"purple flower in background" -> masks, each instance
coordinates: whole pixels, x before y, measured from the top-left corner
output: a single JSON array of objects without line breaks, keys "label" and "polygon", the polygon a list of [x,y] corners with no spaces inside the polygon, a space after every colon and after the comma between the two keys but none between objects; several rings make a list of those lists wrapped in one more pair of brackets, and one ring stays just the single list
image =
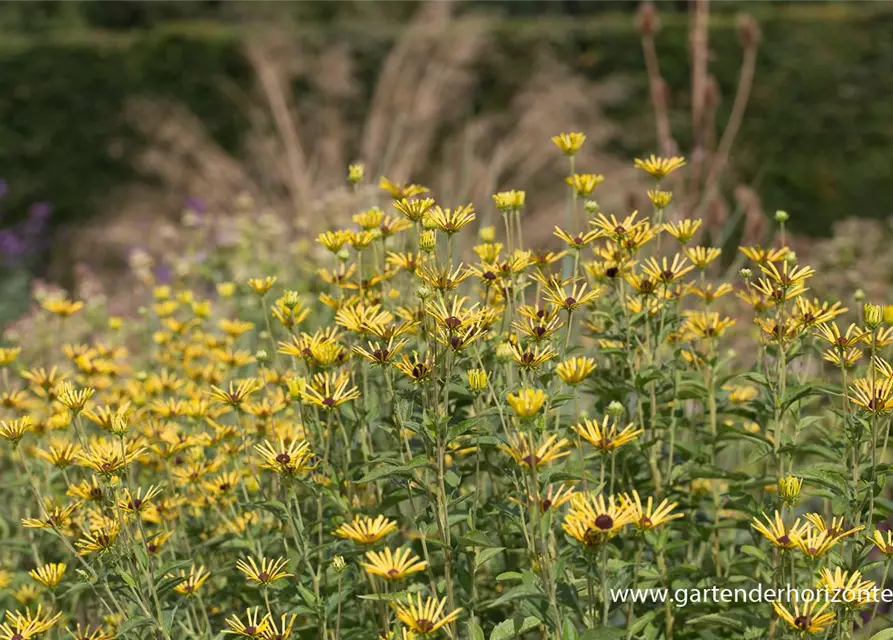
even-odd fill
[{"label": "purple flower in background", "polygon": [[19,236],[13,232],[8,230],[0,230],[0,252],[5,256],[18,256],[25,252],[25,244]]},{"label": "purple flower in background", "polygon": [[41,201],[42,202],[36,202],[31,205],[28,210],[28,219],[38,221],[41,223],[46,221],[52,215],[52,207],[50,203]]},{"label": "purple flower in background", "polygon": [[160,265],[156,267],[155,272],[156,281],[160,284],[165,284],[170,282],[172,275],[171,268],[165,265]]},{"label": "purple flower in background", "polygon": [[189,196],[184,201],[184,208],[189,211],[200,214],[204,213],[207,209],[206,204],[203,199],[193,196]]}]

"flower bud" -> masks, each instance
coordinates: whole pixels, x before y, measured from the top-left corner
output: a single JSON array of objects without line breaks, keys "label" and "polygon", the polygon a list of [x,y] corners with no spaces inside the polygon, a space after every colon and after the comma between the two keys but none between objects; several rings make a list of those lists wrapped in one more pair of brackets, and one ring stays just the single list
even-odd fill
[{"label": "flower bud", "polygon": [[417,297],[423,300],[428,299],[431,295],[431,289],[424,285],[420,285],[422,286],[417,287],[416,292]]},{"label": "flower bud", "polygon": [[623,415],[625,410],[623,405],[619,402],[615,400],[610,403],[607,408],[607,413],[615,419],[616,419]]},{"label": "flower bud", "polygon": [[482,227],[479,231],[479,237],[482,242],[486,243],[490,243],[494,242],[496,235],[494,226],[491,225]]},{"label": "flower bud", "polygon": [[752,270],[748,268],[743,268],[739,270],[739,274],[742,278],[747,279],[749,279],[753,274]]},{"label": "flower bud", "polygon": [[778,495],[783,502],[792,505],[798,502],[801,494],[802,484],[803,480],[792,475],[787,475],[779,481],[778,490]]},{"label": "flower bud", "polygon": [[423,231],[419,238],[419,246],[421,250],[427,253],[430,253],[434,251],[436,247],[436,232],[432,230]]},{"label": "flower bud", "polygon": [[587,199],[584,204],[584,209],[587,213],[594,214],[599,212],[600,208],[596,200]]},{"label": "flower bud", "polygon": [[488,387],[489,379],[487,372],[482,369],[472,369],[467,372],[468,385],[471,391],[476,392],[482,392]]},{"label": "flower bud", "polygon": [[336,257],[342,262],[347,262],[350,258],[350,252],[346,248],[342,248],[336,253]]},{"label": "flower bud", "polygon": [[343,556],[338,555],[333,558],[332,565],[333,569],[336,573],[340,573],[346,570],[347,566]]},{"label": "flower bud", "polygon": [[267,351],[263,349],[256,350],[255,356],[256,360],[260,363],[268,362],[269,356]]},{"label": "flower bud", "polygon": [[789,219],[789,214],[785,211],[781,210],[777,210],[774,217],[776,222],[782,224],[786,223]]},{"label": "flower bud", "polygon": [[508,342],[502,342],[497,345],[495,352],[496,359],[501,362],[506,362],[511,361],[513,356],[513,352],[511,346]]},{"label": "flower bud", "polygon": [[853,298],[856,302],[860,302],[864,300],[865,296],[865,292],[860,288],[853,293]]},{"label": "flower bud", "polygon": [[873,329],[879,326],[883,320],[883,310],[879,305],[868,303],[866,303],[863,308],[864,322],[868,328]]},{"label": "flower bud", "polygon": [[348,182],[352,184],[356,184],[363,180],[364,176],[365,169],[365,165],[361,163],[349,165],[348,170],[348,174],[347,178]]}]

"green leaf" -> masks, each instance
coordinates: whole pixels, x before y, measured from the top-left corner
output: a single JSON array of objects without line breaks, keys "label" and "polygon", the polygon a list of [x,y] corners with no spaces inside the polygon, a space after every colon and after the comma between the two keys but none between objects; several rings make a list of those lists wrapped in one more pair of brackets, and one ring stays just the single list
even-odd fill
[{"label": "green leaf", "polygon": [[869,640],[893,640],[893,628],[889,628],[879,632],[871,637]]},{"label": "green leaf", "polygon": [[480,553],[475,555],[475,568],[478,569],[489,560],[500,553],[505,550],[505,547],[490,547],[485,549]]},{"label": "green leaf", "polygon": [[580,640],[616,640],[625,639],[627,635],[627,630],[615,628],[597,628],[587,630],[580,636]]},{"label": "green leaf", "polygon": [[400,475],[406,475],[414,469],[424,466],[428,463],[428,458],[424,455],[419,455],[414,458],[408,463],[404,465],[381,464],[358,481],[360,483],[368,483],[380,479]]},{"label": "green leaf", "polygon": [[142,627],[155,625],[155,621],[150,618],[143,616],[135,616],[127,619],[127,621],[118,628],[118,637],[124,637],[126,634]]},{"label": "green leaf", "polygon": [[739,620],[720,614],[713,613],[697,617],[689,620],[687,624],[703,624],[710,625],[714,624],[732,628],[740,631],[745,627]]},{"label": "green leaf", "polygon": [[756,558],[761,561],[768,564],[770,560],[767,554],[763,551],[756,547],[749,545],[743,545],[740,549],[741,552],[752,557]]},{"label": "green leaf", "polygon": [[505,620],[496,625],[489,637],[489,640],[504,640],[513,637],[515,634],[515,629],[513,620]]},{"label": "green leaf", "polygon": [[519,580],[523,577],[521,573],[517,572],[510,571],[508,572],[504,572],[496,576],[496,581]]},{"label": "green leaf", "polygon": [[636,619],[630,628],[630,637],[638,637],[638,634],[642,632],[645,628],[657,614],[656,610],[651,610]]},{"label": "green leaf", "polygon": [[116,573],[120,576],[125,583],[132,588],[136,589],[137,585],[136,581],[132,575],[128,572],[121,569],[118,569]]}]

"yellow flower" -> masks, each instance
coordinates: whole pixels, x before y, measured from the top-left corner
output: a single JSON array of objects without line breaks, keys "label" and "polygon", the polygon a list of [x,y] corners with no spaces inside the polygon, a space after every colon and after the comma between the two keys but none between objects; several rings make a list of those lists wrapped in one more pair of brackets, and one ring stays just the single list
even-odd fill
[{"label": "yellow flower", "polygon": [[33,425],[32,417],[26,416],[15,420],[8,421],[4,420],[0,420],[0,436],[14,444],[18,443],[31,428]]},{"label": "yellow flower", "polygon": [[80,445],[62,440],[55,440],[49,446],[47,451],[40,449],[35,449],[35,455],[40,458],[45,460],[54,466],[60,469],[64,469],[73,464],[78,454],[81,450]]},{"label": "yellow flower", "polygon": [[81,465],[88,467],[100,474],[106,476],[117,475],[145,452],[144,448],[128,442],[123,449],[119,442],[111,442],[103,440],[96,440],[85,449],[77,454],[76,458]]},{"label": "yellow flower", "polygon": [[872,580],[864,580],[861,572],[857,570],[850,573],[843,571],[839,566],[832,570],[826,567],[820,570],[820,576],[817,584],[818,588],[827,591],[836,598],[836,602],[843,603],[848,609],[855,609],[875,601],[876,599],[871,593],[876,585]]},{"label": "yellow flower", "polygon": [[573,357],[560,362],[555,368],[555,372],[565,383],[573,386],[581,383],[596,367],[596,363],[593,358],[585,357]]},{"label": "yellow flower", "polygon": [[345,523],[341,525],[334,531],[334,535],[343,538],[351,540],[359,544],[372,544],[383,538],[390,533],[396,530],[397,526],[396,522],[389,519],[382,514],[373,519],[367,516],[356,516],[354,520],[350,523]]},{"label": "yellow flower", "polygon": [[401,362],[394,363],[394,366],[415,383],[421,383],[427,381],[430,377],[433,371],[433,366],[431,361],[427,358],[420,360],[417,352],[413,352],[412,360],[407,355],[403,354]]},{"label": "yellow flower", "polygon": [[22,349],[18,347],[13,348],[0,348],[0,367],[3,367],[7,366],[16,360]]},{"label": "yellow flower", "polygon": [[28,573],[33,579],[48,589],[54,589],[61,581],[65,573],[67,566],[65,563],[49,563],[37,568]]},{"label": "yellow flower", "polygon": [[68,629],[66,630],[73,640],[115,640],[115,635],[107,632],[100,626],[93,627],[87,626],[82,629],[81,624],[77,623],[75,631]]},{"label": "yellow flower", "polygon": [[271,560],[261,557],[259,566],[254,558],[249,556],[247,560],[239,560],[236,565],[238,570],[242,572],[250,581],[264,586],[271,584],[287,577],[293,577],[294,574],[291,574],[286,571],[288,563],[287,559],[281,558]]},{"label": "yellow flower", "polygon": [[433,207],[428,213],[432,220],[441,230],[450,235],[454,234],[467,225],[476,219],[473,205],[469,204],[450,209],[444,209],[439,206]]},{"label": "yellow flower", "polygon": [[261,607],[257,607],[253,610],[249,608],[246,611],[246,623],[243,623],[240,618],[235,615],[225,620],[229,629],[223,632],[248,638],[255,639],[262,638],[270,628],[271,624],[271,616],[267,613],[261,616]]},{"label": "yellow flower", "polygon": [[512,345],[512,357],[521,370],[528,371],[538,368],[557,355],[552,346],[548,344],[542,347],[536,345],[531,348],[523,348],[518,345]]},{"label": "yellow flower", "polygon": [[779,480],[778,493],[779,497],[787,504],[795,504],[799,499],[801,492],[803,480],[792,475],[787,475]]},{"label": "yellow flower", "polygon": [[804,531],[792,537],[796,547],[809,558],[814,559],[822,556],[834,546],[839,538],[832,536],[827,530],[823,531],[813,527],[809,527]]},{"label": "yellow flower", "polygon": [[774,520],[764,513],[762,521],[756,517],[752,520],[751,526],[764,536],[773,546],[783,549],[793,549],[797,541],[810,525],[797,519],[790,528],[786,526],[779,511],[775,511]]},{"label": "yellow flower", "polygon": [[120,532],[120,526],[118,521],[112,521],[103,526],[97,527],[84,534],[74,545],[78,548],[81,555],[97,552],[103,554],[112,549]]},{"label": "yellow flower", "polygon": [[580,232],[573,236],[556,225],[552,234],[564,241],[570,249],[579,250],[600,236],[597,231],[589,231],[585,233]]},{"label": "yellow flower", "polygon": [[662,525],[669,521],[684,517],[682,513],[672,514],[673,509],[678,505],[677,501],[672,503],[665,499],[656,507],[654,507],[654,498],[648,497],[644,506],[637,491],[633,490],[632,495],[620,494],[619,499],[620,503],[629,507],[632,513],[634,523],[640,530],[650,530]]},{"label": "yellow flower", "polygon": [[688,243],[694,236],[703,222],[699,219],[694,219],[688,218],[675,223],[666,223],[663,228],[678,241],[683,244]]},{"label": "yellow flower", "polygon": [[392,552],[389,547],[382,552],[369,551],[365,554],[369,561],[360,564],[371,575],[377,575],[389,581],[400,580],[411,574],[424,570],[427,566],[427,562],[421,561],[419,557],[413,554],[410,549],[405,548]]},{"label": "yellow flower", "polygon": [[795,596],[793,600],[793,611],[789,611],[785,606],[778,601],[773,602],[773,607],[777,615],[796,631],[803,633],[814,634],[823,632],[835,619],[835,613],[825,611],[829,606],[831,602],[825,602],[820,607],[816,600],[806,601],[800,606]]},{"label": "yellow flower", "polygon": [[401,199],[395,199],[393,205],[396,210],[404,215],[406,219],[412,222],[419,222],[435,204],[434,198],[407,198],[405,197]]},{"label": "yellow flower", "polygon": [[862,407],[872,414],[881,414],[889,412],[893,407],[893,377],[884,380],[867,378],[860,378],[855,380],[850,388],[852,402]]},{"label": "yellow flower", "polygon": [[453,290],[463,281],[473,275],[473,271],[466,268],[461,264],[454,269],[447,265],[435,266],[424,265],[418,269],[418,274],[424,282],[438,291],[443,292]]},{"label": "yellow flower", "polygon": [[696,247],[689,247],[685,249],[686,255],[696,268],[703,270],[721,254],[721,250],[717,248],[698,246]]},{"label": "yellow flower", "polygon": [[821,532],[827,532],[831,538],[837,540],[855,534],[865,529],[864,525],[854,527],[847,529],[845,525],[845,521],[843,517],[832,517],[830,525],[827,524],[823,516],[817,513],[807,513],[803,517],[814,525],[817,530]]},{"label": "yellow flower", "polygon": [[175,588],[176,592],[185,596],[192,596],[196,594],[201,587],[210,577],[210,573],[206,570],[204,566],[197,567],[193,564],[190,568],[188,575],[182,569],[179,573],[179,578],[183,579]]},{"label": "yellow flower", "polygon": [[287,614],[282,614],[279,626],[277,626],[274,620],[270,617],[269,626],[262,634],[263,640],[288,640],[291,636],[297,617],[295,614],[291,614],[290,620]]},{"label": "yellow flower", "polygon": [[674,157],[666,158],[658,157],[653,154],[648,159],[635,159],[634,166],[647,172],[655,178],[659,180],[665,177],[669,174],[685,165],[685,160],[681,157]]},{"label": "yellow flower", "polygon": [[580,132],[569,132],[560,134],[551,138],[551,140],[560,150],[564,154],[568,156],[574,156],[580,149],[585,141],[586,135]]},{"label": "yellow flower", "polygon": [[816,336],[832,345],[841,349],[846,349],[854,346],[871,334],[868,331],[861,329],[855,324],[850,324],[845,333],[841,334],[840,330],[836,323],[832,322],[826,322],[817,326],[815,333]]},{"label": "yellow flower", "polygon": [[439,601],[435,598],[429,598],[423,603],[421,594],[416,594],[415,602],[410,594],[404,603],[398,600],[391,601],[391,605],[394,609],[398,619],[414,632],[425,635],[432,634],[441,628],[455,621],[462,610],[461,608],[455,610],[446,615],[443,614],[448,599],[444,598]]},{"label": "yellow flower", "polygon": [[481,392],[488,388],[489,380],[489,375],[484,369],[471,369],[466,373],[469,388],[474,392]]},{"label": "yellow flower", "polygon": [[649,277],[666,285],[673,283],[684,275],[691,271],[694,267],[688,264],[687,259],[678,254],[674,254],[671,264],[665,256],[660,263],[653,257],[644,263],[642,269]]},{"label": "yellow flower", "polygon": [[235,292],[236,288],[236,284],[233,282],[220,282],[222,283],[217,283],[216,288],[218,293],[221,297],[226,298],[231,297]]},{"label": "yellow flower", "polygon": [[569,312],[573,312],[581,306],[585,306],[597,299],[601,293],[601,289],[597,288],[587,291],[587,284],[574,285],[568,293],[563,286],[556,286],[547,288],[544,295],[548,302]]},{"label": "yellow flower", "polygon": [[884,532],[876,529],[871,537],[867,537],[881,553],[888,558],[893,557],[893,530],[888,530]]},{"label": "yellow flower", "polygon": [[523,388],[516,394],[509,393],[505,399],[519,418],[531,418],[537,414],[544,404],[547,398],[545,392],[539,389]]},{"label": "yellow flower", "polygon": [[310,383],[305,386],[301,393],[301,398],[305,403],[315,405],[324,410],[331,410],[345,403],[361,397],[359,391],[355,386],[349,387],[351,377],[345,372],[326,372],[315,374],[311,379]]},{"label": "yellow flower", "polygon": [[648,190],[647,194],[653,205],[656,209],[661,210],[665,209],[670,204],[672,197],[672,192],[658,190]]},{"label": "yellow flower", "polygon": [[581,423],[572,427],[579,435],[593,446],[604,452],[611,451],[634,440],[643,433],[643,429],[636,429],[635,425],[631,423],[618,432],[618,424],[613,421],[609,429],[608,424],[611,416],[605,416],[601,424],[593,420],[585,420]]},{"label": "yellow flower", "polygon": [[613,538],[621,529],[629,524],[633,523],[635,515],[630,505],[621,503],[612,495],[606,500],[604,495],[582,494],[575,494],[571,501],[571,508],[565,517],[562,527],[565,532],[579,542],[586,546],[597,546]]},{"label": "yellow flower", "polygon": [[367,342],[369,349],[367,350],[360,346],[351,347],[351,351],[370,361],[375,365],[383,365],[391,362],[391,361],[408,342],[404,339],[395,341],[392,337],[386,344]]},{"label": "yellow flower", "polygon": [[58,400],[70,410],[76,413],[82,411],[88,401],[94,393],[94,389],[89,387],[76,390],[70,382],[63,382],[60,386],[58,394]]},{"label": "yellow flower", "polygon": [[122,497],[118,502],[119,508],[126,513],[142,514],[152,505],[152,501],[163,491],[160,486],[151,485],[144,493],[142,487],[138,488],[134,494],[129,488],[125,488]]},{"label": "yellow flower", "polygon": [[429,192],[428,188],[421,185],[415,184],[393,183],[385,177],[381,177],[379,183],[379,188],[390,193],[391,197],[395,200],[410,198]]},{"label": "yellow flower", "polygon": [[533,440],[533,436],[525,433],[507,434],[507,445],[499,445],[500,449],[510,455],[522,468],[539,467],[569,455],[570,451],[563,450],[568,444],[568,440],[563,438],[559,440],[557,435],[543,435],[538,446]]},{"label": "yellow flower", "polygon": [[365,166],[362,162],[348,165],[348,173],[347,178],[348,182],[355,185],[363,180],[365,171]]},{"label": "yellow flower", "polygon": [[238,407],[244,402],[254,393],[261,389],[263,385],[261,381],[255,378],[250,378],[236,382],[231,381],[227,390],[211,384],[211,390],[207,392],[210,397],[218,402],[234,407]]},{"label": "yellow flower", "polygon": [[594,189],[604,181],[604,176],[595,174],[575,174],[565,178],[566,183],[573,189],[576,195],[582,197],[590,195]]},{"label": "yellow flower", "polygon": [[270,290],[277,280],[277,276],[267,276],[263,278],[253,278],[248,280],[247,285],[257,294],[263,296]]},{"label": "yellow flower", "polygon": [[724,334],[727,329],[735,324],[735,320],[731,318],[721,318],[719,314],[715,312],[689,312],[686,317],[682,325],[682,333],[686,335],[704,340],[712,339],[720,337]]},{"label": "yellow flower", "polygon": [[80,301],[74,301],[61,297],[50,297],[45,299],[41,302],[41,306],[46,310],[61,317],[68,317],[79,311],[84,306],[84,302]]},{"label": "yellow flower", "polygon": [[21,640],[31,640],[51,629],[62,618],[62,613],[58,612],[54,615],[43,613],[42,607],[39,603],[33,616],[30,609],[26,609],[24,614],[17,611],[6,610],[6,622],[0,625],[0,630],[4,635],[4,640],[10,639]]},{"label": "yellow flower", "polygon": [[495,205],[500,211],[505,212],[517,211],[525,207],[526,195],[525,191],[513,190],[497,193],[492,196]]}]

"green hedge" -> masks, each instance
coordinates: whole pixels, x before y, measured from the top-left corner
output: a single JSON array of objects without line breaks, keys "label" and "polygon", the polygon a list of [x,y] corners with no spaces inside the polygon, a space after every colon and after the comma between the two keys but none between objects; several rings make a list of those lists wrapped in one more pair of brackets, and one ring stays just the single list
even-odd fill
[{"label": "green hedge", "polygon": [[[181,100],[196,112],[221,145],[237,154],[245,124],[231,100],[221,91],[221,78],[249,89],[252,75],[242,54],[236,26],[193,23],[120,33],[74,31],[24,37],[0,37],[0,174],[12,187],[6,209],[21,213],[32,200],[49,200],[54,204],[56,224],[69,224],[95,212],[97,199],[122,181],[134,179],[128,157],[142,141],[124,123],[120,113],[127,96],[152,95]],[[767,210],[786,208],[799,231],[824,235],[834,220],[844,215],[887,216],[893,171],[888,152],[893,142],[893,44],[893,13],[883,3],[850,10],[837,7],[772,8],[758,10],[764,34],[753,97],[735,151],[736,178],[758,187]],[[570,65],[596,79],[620,72],[631,79],[633,89],[628,100],[610,113],[624,126],[616,144],[627,154],[650,151],[654,145],[639,42],[629,14],[573,21],[506,20],[496,23],[494,34],[500,54],[478,61],[477,110],[501,109],[534,68],[533,53],[542,43],[551,44]],[[684,110],[688,90],[685,16],[667,16],[658,43],[664,73],[674,92],[674,104]],[[730,108],[741,54],[732,17],[726,11],[713,21],[711,70],[721,82],[724,114]],[[369,86],[396,28],[372,38],[360,28],[326,28],[313,39],[320,43],[339,38],[362,44],[355,48],[358,66]]]}]

